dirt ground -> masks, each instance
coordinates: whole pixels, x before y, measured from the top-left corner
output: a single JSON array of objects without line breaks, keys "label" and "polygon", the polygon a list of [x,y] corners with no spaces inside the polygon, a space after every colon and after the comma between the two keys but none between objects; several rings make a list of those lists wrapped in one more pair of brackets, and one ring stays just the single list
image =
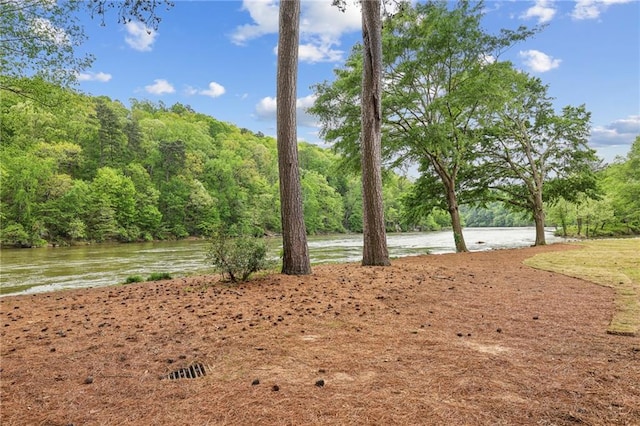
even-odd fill
[{"label": "dirt ground", "polygon": [[605,334],[614,310],[613,290],[576,279],[523,266],[522,260],[544,251],[576,248],[564,244],[545,247],[395,259],[390,267],[362,267],[356,264],[314,266],[313,275],[300,277],[273,275],[236,286],[216,282],[217,277],[199,277],[112,287],[0,298],[1,425],[321,425],[640,425],[640,338]]}]

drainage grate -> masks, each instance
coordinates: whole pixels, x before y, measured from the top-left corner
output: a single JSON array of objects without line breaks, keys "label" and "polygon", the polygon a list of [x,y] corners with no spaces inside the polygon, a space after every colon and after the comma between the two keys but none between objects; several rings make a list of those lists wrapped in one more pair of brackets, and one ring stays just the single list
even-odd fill
[{"label": "drainage grate", "polygon": [[206,369],[204,364],[200,363],[195,363],[190,366],[176,370],[168,374],[166,377],[171,380],[184,379],[182,378],[191,379],[206,376]]}]

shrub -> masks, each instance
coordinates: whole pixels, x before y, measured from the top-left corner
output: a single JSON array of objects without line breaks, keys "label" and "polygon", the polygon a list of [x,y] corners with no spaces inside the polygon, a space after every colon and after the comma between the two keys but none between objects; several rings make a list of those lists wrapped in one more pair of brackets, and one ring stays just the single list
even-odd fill
[{"label": "shrub", "polygon": [[264,239],[242,235],[234,236],[223,230],[219,230],[213,235],[209,252],[208,257],[217,272],[221,273],[224,279],[234,282],[248,280],[251,274],[260,270],[266,269],[271,265],[267,258],[267,246]]},{"label": "shrub", "polygon": [[126,284],[141,282],[143,281],[143,277],[139,275],[134,275],[126,278],[125,283]]},{"label": "shrub", "polygon": [[153,272],[147,279],[147,281],[151,281],[166,280],[172,279],[172,277],[169,273],[165,272]]}]

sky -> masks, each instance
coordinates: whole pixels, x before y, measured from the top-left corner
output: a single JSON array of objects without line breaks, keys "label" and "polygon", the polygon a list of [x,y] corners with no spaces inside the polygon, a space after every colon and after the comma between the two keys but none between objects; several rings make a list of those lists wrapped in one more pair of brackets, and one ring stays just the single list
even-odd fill
[{"label": "sky", "polygon": [[[79,90],[96,96],[105,95],[128,106],[131,98],[163,103],[168,106],[178,102],[217,119],[270,136],[275,136],[276,77],[278,14],[278,2],[274,0],[210,1],[174,0],[174,7],[168,10],[163,7],[157,11],[162,19],[157,31],[137,22],[118,24],[116,15],[107,15],[104,27],[98,19],[85,16],[81,20],[88,38],[79,50],[95,55],[93,67],[79,75]],[[515,67],[541,79],[548,86],[557,112],[567,105],[578,106],[584,104],[591,113],[591,134],[589,143],[607,163],[627,154],[632,143],[640,133],[640,0],[503,0],[485,2],[484,28],[490,33],[525,26],[546,25],[542,32],[508,50],[500,59],[511,61]],[[313,103],[313,85],[334,79],[334,69],[342,67],[354,43],[361,40],[360,11],[352,0],[343,14],[328,0],[302,0],[298,87],[298,139],[326,146],[320,138],[314,117],[306,114],[305,109]]]}]

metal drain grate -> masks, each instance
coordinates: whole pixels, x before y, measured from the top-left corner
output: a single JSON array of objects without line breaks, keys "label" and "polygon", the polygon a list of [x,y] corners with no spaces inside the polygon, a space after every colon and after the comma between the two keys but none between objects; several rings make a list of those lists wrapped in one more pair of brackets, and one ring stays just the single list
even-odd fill
[{"label": "metal drain grate", "polygon": [[186,367],[182,368],[174,371],[168,374],[166,378],[171,380],[184,379],[190,379],[202,377],[206,375],[206,368],[204,364],[200,363],[196,363]]}]

